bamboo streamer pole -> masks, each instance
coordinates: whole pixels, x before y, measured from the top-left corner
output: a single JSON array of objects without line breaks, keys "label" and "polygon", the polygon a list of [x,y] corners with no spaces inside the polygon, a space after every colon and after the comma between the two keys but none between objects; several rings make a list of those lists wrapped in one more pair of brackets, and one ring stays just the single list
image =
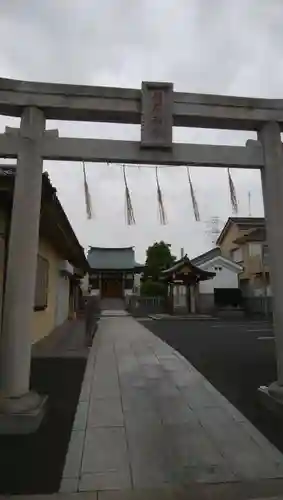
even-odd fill
[{"label": "bamboo streamer pole", "polygon": [[90,219],[92,218],[92,207],[91,198],[88,185],[86,174],[85,162],[83,162],[83,167],[84,185],[85,202],[86,208],[87,218]]},{"label": "bamboo streamer pole", "polygon": [[157,166],[155,167],[156,173],[156,177],[157,193],[157,197],[159,213],[160,222],[162,225],[166,225],[167,223],[167,219],[164,204],[162,192],[160,186],[158,175],[158,168]]},{"label": "bamboo streamer pole", "polygon": [[196,198],[192,182],[191,178],[190,171],[189,167],[187,165],[187,172],[190,189],[190,193],[192,202],[195,219],[196,221],[200,221],[200,215]]},{"label": "bamboo streamer pole", "polygon": [[129,190],[126,176],[126,172],[125,165],[123,165],[123,173],[125,189],[126,210],[126,216],[127,224],[129,225],[133,225],[136,223],[134,213],[133,206],[132,204],[130,190]]},{"label": "bamboo streamer pole", "polygon": [[233,213],[236,214],[238,213],[238,203],[237,199],[236,192],[233,180],[231,175],[230,168],[227,169],[229,186],[230,197],[232,208]]}]

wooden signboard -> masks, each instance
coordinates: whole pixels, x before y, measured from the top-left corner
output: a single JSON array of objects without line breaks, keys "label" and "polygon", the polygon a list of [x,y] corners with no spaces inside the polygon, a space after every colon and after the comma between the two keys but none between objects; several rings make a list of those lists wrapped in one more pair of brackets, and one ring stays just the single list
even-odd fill
[{"label": "wooden signboard", "polygon": [[160,149],[172,149],[172,143],[173,109],[173,87],[172,83],[142,82],[142,100],[141,137],[141,148]]}]

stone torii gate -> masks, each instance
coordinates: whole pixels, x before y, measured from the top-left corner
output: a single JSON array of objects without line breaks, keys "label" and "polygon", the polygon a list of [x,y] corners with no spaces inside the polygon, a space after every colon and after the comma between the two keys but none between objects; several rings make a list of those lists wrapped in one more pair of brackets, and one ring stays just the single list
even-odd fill
[{"label": "stone torii gate", "polygon": [[[36,271],[43,160],[130,163],[147,164],[250,168],[261,169],[264,203],[270,252],[270,268],[273,293],[274,324],[278,371],[277,381],[269,387],[270,393],[283,400],[283,274],[282,260],[283,240],[283,151],[280,134],[283,129],[283,100],[246,98],[174,92],[172,83],[143,82],[141,90],[28,82],[0,79],[0,114],[21,117],[20,129],[6,128],[5,134],[0,134],[0,158],[17,158],[17,172],[15,184],[2,319],[0,363],[0,433],[2,420],[4,432],[7,419],[24,417],[31,416],[30,430],[34,429],[40,420],[44,404],[43,399],[30,391],[29,385],[31,350],[30,336]],[[45,119],[141,124],[141,142],[89,139],[61,138],[57,131],[45,131]],[[172,143],[172,126],[258,131],[258,141],[248,141],[244,147]]]}]

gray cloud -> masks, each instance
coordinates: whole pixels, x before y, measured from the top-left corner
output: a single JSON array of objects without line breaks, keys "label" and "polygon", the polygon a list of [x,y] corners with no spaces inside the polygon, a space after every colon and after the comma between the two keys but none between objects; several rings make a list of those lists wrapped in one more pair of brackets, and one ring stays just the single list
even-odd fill
[{"label": "gray cloud", "polygon": [[[91,0],[49,0],[43,3],[36,0],[0,0],[0,67],[2,76],[23,79],[97,85],[116,85],[139,88],[142,80],[173,80],[175,89],[179,91],[270,97],[282,97],[283,79],[283,30],[283,5],[281,0],[165,0],[131,2],[127,0],[104,0],[98,3]],[[191,256],[210,247],[210,241],[206,233],[206,222],[212,216],[218,216],[223,222],[231,214],[226,171],[219,169],[195,168],[191,170],[202,219],[201,223],[194,222],[185,168],[160,168],[160,178],[169,220],[168,226],[163,227],[158,224],[154,171],[149,168],[135,169],[129,168],[127,173],[137,220],[136,228],[125,226],[123,180],[120,166],[87,165],[88,178],[96,216],[93,221],[86,221],[83,193],[82,168],[79,164],[46,162],[45,166],[49,171],[64,207],[79,238],[83,245],[136,245],[138,258],[143,258],[145,248],[156,239],[164,239],[171,242],[176,253],[183,245]],[[134,126],[82,123],[61,123],[49,122],[48,127],[59,128],[61,136],[102,137],[139,140],[139,128]],[[240,215],[248,215],[248,191],[252,192],[252,215],[263,215],[259,172],[235,170],[233,174],[240,205]],[[244,144],[248,137],[255,137],[254,133],[187,129],[174,129],[175,141],[221,144]],[[1,116],[0,126],[3,131],[5,124],[19,123]]]}]

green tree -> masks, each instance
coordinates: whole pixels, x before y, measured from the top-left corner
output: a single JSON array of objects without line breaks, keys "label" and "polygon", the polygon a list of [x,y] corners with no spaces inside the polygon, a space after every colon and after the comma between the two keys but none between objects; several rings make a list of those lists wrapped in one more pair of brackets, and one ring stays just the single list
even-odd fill
[{"label": "green tree", "polygon": [[148,280],[142,282],[141,287],[141,294],[142,296],[153,297],[166,297],[167,295],[167,287],[166,283],[159,282],[155,282],[150,279],[146,279]]},{"label": "green tree", "polygon": [[154,282],[158,282],[160,278],[161,271],[170,267],[171,267],[176,259],[176,257],[171,254],[171,245],[162,241],[156,242],[153,245],[148,247],[146,254],[147,257],[146,260],[144,272],[144,279],[145,281],[149,279]]}]

